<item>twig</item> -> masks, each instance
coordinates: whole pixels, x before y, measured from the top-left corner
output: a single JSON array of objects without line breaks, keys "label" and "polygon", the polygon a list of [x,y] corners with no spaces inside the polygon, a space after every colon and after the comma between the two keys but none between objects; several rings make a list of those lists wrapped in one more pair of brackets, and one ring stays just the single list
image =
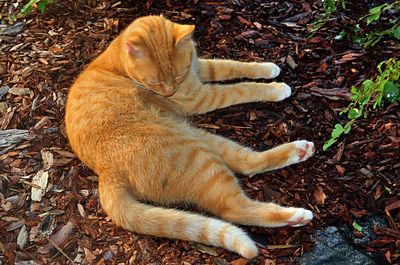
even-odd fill
[{"label": "twig", "polygon": [[60,253],[70,261],[73,263],[75,262],[59,247],[54,241],[52,241],[48,236],[47,238],[47,239]]}]

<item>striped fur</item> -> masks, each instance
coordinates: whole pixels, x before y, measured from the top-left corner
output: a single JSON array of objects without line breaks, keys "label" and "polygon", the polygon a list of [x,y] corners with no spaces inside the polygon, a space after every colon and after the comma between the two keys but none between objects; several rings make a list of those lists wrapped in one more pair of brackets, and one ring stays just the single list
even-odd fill
[{"label": "striped fur", "polygon": [[[79,158],[99,175],[99,193],[102,207],[115,223],[129,230],[150,235],[196,241],[225,248],[238,253],[247,258],[255,257],[258,251],[253,241],[240,229],[231,223],[272,227],[289,225],[296,226],[307,224],[312,218],[312,213],[302,208],[283,207],[272,203],[264,203],[249,199],[240,187],[234,173],[254,174],[282,167],[308,159],[314,152],[313,143],[302,140],[285,144],[263,152],[256,152],[227,139],[193,127],[186,120],[186,116],[197,113],[203,113],[240,103],[260,101],[279,101],[291,95],[290,87],[283,83],[266,83],[244,82],[231,85],[212,84],[206,82],[232,79],[244,77],[253,78],[274,78],[280,73],[279,67],[272,63],[246,63],[227,60],[204,60],[197,57],[194,43],[190,37],[194,27],[177,24],[157,15],[137,19],[121,33],[99,57],[94,60],[78,78],[69,91],[65,119],[69,142]],[[168,208],[169,204],[182,203],[191,203],[223,220]],[[166,206],[162,208],[143,203],[149,201]]]}]

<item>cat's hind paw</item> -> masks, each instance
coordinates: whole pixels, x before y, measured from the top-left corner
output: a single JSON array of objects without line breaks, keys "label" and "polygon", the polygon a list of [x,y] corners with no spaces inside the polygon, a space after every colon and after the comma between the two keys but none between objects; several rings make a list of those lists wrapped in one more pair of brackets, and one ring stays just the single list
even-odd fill
[{"label": "cat's hind paw", "polygon": [[306,225],[311,222],[311,221],[313,218],[313,214],[311,211],[301,208],[292,208],[294,209],[294,213],[290,219],[288,220],[287,225],[293,227],[298,227]]},{"label": "cat's hind paw", "polygon": [[263,71],[262,71],[264,75],[259,77],[262,78],[272,79],[276,77],[280,74],[281,70],[279,66],[273,63],[267,62],[263,63],[260,63],[260,65]]},{"label": "cat's hind paw", "polygon": [[293,142],[296,144],[297,152],[297,154],[299,162],[304,161],[310,157],[315,153],[315,149],[314,144],[313,142],[309,142],[305,140],[299,140],[301,141],[297,141]]},{"label": "cat's hind paw", "polygon": [[304,140],[298,140],[300,141],[295,141],[291,143],[295,145],[295,149],[291,154],[285,166],[305,161],[306,160],[312,156],[315,152],[315,149],[314,144],[315,143]]}]

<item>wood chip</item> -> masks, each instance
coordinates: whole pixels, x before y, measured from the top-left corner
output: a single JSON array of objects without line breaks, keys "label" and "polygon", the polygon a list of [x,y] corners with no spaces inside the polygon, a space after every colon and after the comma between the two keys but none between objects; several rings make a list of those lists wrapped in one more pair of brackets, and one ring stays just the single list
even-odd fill
[{"label": "wood chip", "polygon": [[31,200],[40,202],[45,193],[48,181],[48,179],[49,175],[47,171],[41,170],[39,170],[32,180],[31,196]]},{"label": "wood chip", "polygon": [[26,244],[28,239],[28,234],[26,226],[24,224],[21,229],[17,237],[17,246],[22,250]]},{"label": "wood chip", "polygon": [[8,90],[8,93],[11,94],[19,96],[24,95],[28,95],[32,92],[31,91],[29,88],[23,87],[13,87]]}]

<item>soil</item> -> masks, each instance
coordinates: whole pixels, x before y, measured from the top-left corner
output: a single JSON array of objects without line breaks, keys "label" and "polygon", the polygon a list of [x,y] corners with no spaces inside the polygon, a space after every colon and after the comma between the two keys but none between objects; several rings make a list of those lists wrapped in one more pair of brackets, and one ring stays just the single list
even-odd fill
[{"label": "soil", "polygon": [[[0,15],[0,221],[0,264],[62,264],[75,262],[86,264],[295,264],[296,259],[314,247],[313,233],[329,226],[347,224],[352,237],[361,238],[367,237],[356,226],[373,216],[382,216],[388,225],[373,227],[374,239],[358,241],[357,248],[366,253],[382,255],[388,263],[398,264],[400,257],[400,194],[400,109],[398,103],[383,102],[381,108],[370,111],[367,117],[358,119],[350,133],[325,152],[321,150],[336,123],[348,121],[340,112],[349,103],[350,87],[376,75],[378,62],[392,57],[399,58],[400,43],[387,36],[373,48],[366,50],[348,41],[334,39],[342,30],[359,23],[359,18],[367,13],[369,8],[385,1],[347,1],[346,10],[339,10],[316,34],[311,34],[309,25],[322,15],[321,2],[300,0],[285,1],[203,0],[181,1],[167,0],[163,1],[65,0],[49,5],[44,15],[36,10],[13,23],[8,17],[22,8],[22,1],[0,1]],[[244,61],[272,61],[283,67],[279,80],[287,82],[293,89],[293,96],[282,102],[239,105],[192,118],[195,125],[259,150],[264,150],[285,142],[301,139],[313,141],[317,148],[315,156],[306,162],[279,170],[241,179],[242,185],[251,198],[278,202],[282,205],[304,207],[315,213],[313,223],[301,228],[274,228],[242,227],[259,241],[260,256],[250,262],[229,251],[184,241],[158,238],[132,233],[115,226],[103,212],[98,200],[97,177],[76,158],[69,147],[63,122],[65,101],[69,86],[86,65],[103,51],[114,37],[135,18],[145,15],[162,14],[176,22],[196,25],[195,38],[200,56],[211,58],[226,58]],[[385,25],[393,13],[382,18]]]}]

